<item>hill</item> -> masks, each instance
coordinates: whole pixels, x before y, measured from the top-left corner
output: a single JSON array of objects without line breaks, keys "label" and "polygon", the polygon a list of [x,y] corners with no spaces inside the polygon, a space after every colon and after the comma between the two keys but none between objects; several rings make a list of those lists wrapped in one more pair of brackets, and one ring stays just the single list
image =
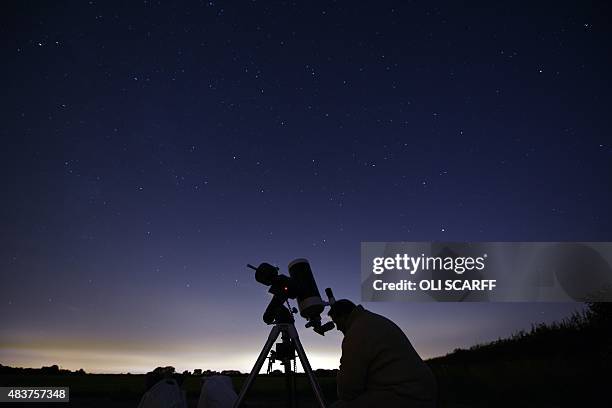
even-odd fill
[{"label": "hill", "polygon": [[612,363],[612,303],[589,303],[587,311],[576,313],[563,321],[550,324],[536,324],[528,331],[521,331],[507,338],[484,344],[476,345],[468,349],[458,349],[444,356],[431,359],[427,361],[438,379],[442,406],[459,403],[464,403],[470,406],[537,406],[582,406],[596,404],[603,394],[605,374]]}]

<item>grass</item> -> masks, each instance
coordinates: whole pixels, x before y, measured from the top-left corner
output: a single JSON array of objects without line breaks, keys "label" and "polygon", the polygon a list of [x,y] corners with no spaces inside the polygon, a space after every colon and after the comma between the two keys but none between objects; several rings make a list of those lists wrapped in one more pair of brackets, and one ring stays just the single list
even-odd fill
[{"label": "grass", "polygon": [[[90,407],[117,406],[115,407],[131,406],[135,408],[145,391],[145,375],[107,374],[65,375],[26,375],[0,374],[0,386],[70,386],[70,393],[71,403],[63,406]],[[283,406],[285,399],[285,377],[258,376],[248,395],[247,401],[253,404],[263,404],[267,406]],[[300,374],[296,378],[296,392],[302,407],[311,405],[314,400],[307,378]],[[199,377],[186,377],[182,386],[186,393],[190,406],[195,407],[201,390],[201,381]],[[330,377],[320,377],[318,381],[327,400],[331,401],[335,399],[335,379]],[[240,390],[247,376],[233,376],[232,380],[236,390]],[[29,405],[40,408],[41,404],[27,404],[19,403],[15,407],[25,407]]]}]

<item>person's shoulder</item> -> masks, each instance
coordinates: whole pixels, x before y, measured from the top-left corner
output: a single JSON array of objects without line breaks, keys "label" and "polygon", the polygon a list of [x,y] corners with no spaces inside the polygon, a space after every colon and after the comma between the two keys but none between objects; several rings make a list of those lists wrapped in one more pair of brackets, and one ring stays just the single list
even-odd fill
[{"label": "person's shoulder", "polygon": [[377,328],[385,324],[382,319],[387,320],[383,317],[367,310],[363,310],[354,320],[347,334],[351,332],[358,333],[361,337],[366,333],[370,336],[377,336]]},{"label": "person's shoulder", "polygon": [[377,341],[377,339],[365,325],[356,324],[349,328],[342,341],[342,351],[348,353],[362,353],[371,348],[371,343]]},{"label": "person's shoulder", "polygon": [[368,310],[364,310],[364,312],[362,315],[363,319],[361,320],[366,321],[374,322],[382,324],[392,323],[389,319],[381,315]]},{"label": "person's shoulder", "polygon": [[376,313],[366,310],[363,317],[361,324],[368,327],[373,333],[378,335],[387,336],[393,332],[400,332],[403,336],[403,331],[393,321],[386,317]]},{"label": "person's shoulder", "polygon": [[389,326],[384,317],[368,311],[364,310],[357,317],[345,335],[342,344],[343,350],[363,353],[372,351],[384,343],[384,339],[389,335]]}]

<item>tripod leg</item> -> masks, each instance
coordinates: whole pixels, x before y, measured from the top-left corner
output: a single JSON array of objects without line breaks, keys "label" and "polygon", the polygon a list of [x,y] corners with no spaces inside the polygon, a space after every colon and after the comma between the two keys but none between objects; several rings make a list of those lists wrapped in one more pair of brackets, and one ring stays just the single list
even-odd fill
[{"label": "tripod leg", "polygon": [[317,401],[320,408],[326,408],[325,402],[324,402],[321,390],[317,381],[313,373],[305,352],[299,338],[297,331],[293,325],[288,328],[289,333],[293,340],[296,348],[297,353],[299,357],[303,368],[308,378],[314,393]]},{"label": "tripod leg", "polygon": [[291,367],[291,361],[287,361],[283,363],[285,372],[285,377],[287,396],[287,405],[285,406],[292,408],[296,408],[296,390],[294,373]]},{"label": "tripod leg", "polygon": [[233,406],[235,408],[240,407],[254,380],[263,365],[263,364],[280,333],[280,329],[278,326],[274,326],[271,331],[267,340],[253,368],[242,387],[237,399]]},{"label": "tripod leg", "polygon": [[290,355],[283,356],[286,358],[282,362],[284,367],[285,377],[287,396],[287,402],[286,406],[292,408],[296,408],[296,399],[295,374],[292,368],[292,362],[295,359],[294,344],[287,330],[281,330],[281,335],[282,341]]}]

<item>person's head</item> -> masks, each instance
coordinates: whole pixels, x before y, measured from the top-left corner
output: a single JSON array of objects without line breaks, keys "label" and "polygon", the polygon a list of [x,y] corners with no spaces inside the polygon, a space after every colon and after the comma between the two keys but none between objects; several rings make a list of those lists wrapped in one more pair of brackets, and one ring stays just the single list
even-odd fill
[{"label": "person's head", "polygon": [[328,314],[336,326],[336,328],[344,334],[346,334],[347,324],[348,318],[351,313],[356,307],[354,303],[347,299],[342,299],[336,301],[331,307]]}]

